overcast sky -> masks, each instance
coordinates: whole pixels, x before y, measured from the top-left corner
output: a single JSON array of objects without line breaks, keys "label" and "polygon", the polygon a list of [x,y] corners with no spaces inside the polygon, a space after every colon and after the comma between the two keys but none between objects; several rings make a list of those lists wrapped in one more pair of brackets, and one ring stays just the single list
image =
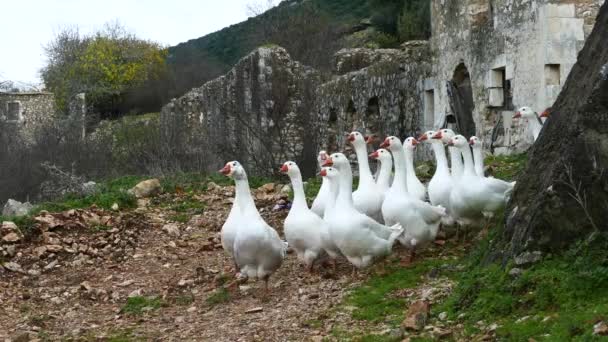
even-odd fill
[{"label": "overcast sky", "polygon": [[230,25],[247,19],[246,5],[252,0],[85,0],[12,0],[2,1],[0,21],[0,80],[5,79],[28,82],[40,82],[38,71],[44,64],[43,46],[48,43],[61,28],[67,26],[78,26],[84,34],[102,27],[104,23],[117,20],[140,38],[150,39],[168,45],[172,45],[205,35]]}]

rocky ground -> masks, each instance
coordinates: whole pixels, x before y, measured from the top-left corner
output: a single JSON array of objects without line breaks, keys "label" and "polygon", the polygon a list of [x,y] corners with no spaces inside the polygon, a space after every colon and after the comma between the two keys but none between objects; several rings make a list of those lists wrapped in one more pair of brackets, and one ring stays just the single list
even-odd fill
[{"label": "rocky ground", "polygon": [[[290,254],[281,268],[271,279],[272,294],[266,299],[261,297],[260,283],[248,283],[235,290],[225,289],[231,278],[230,262],[221,249],[219,230],[231,206],[233,187],[220,187],[211,182],[209,190],[195,194],[186,194],[178,188],[176,192],[139,200],[137,209],[126,210],[79,209],[56,213],[42,212],[34,218],[36,230],[25,236],[9,223],[4,223],[0,232],[2,238],[0,276],[0,340],[24,341],[49,340],[101,340],[114,341],[137,340],[188,341],[192,340],[241,341],[263,340],[268,341],[337,339],[344,330],[347,336],[372,332],[397,340],[407,336],[407,325],[422,329],[429,310],[428,304],[448,294],[452,285],[448,279],[430,277],[415,287],[395,294],[414,304],[403,308],[411,322],[403,322],[404,329],[390,329],[385,323],[354,320],[350,314],[353,308],[343,303],[346,296],[380,269],[372,269],[352,279],[350,266],[342,261],[336,274],[323,270],[311,276],[298,264],[294,255]],[[287,211],[276,206],[286,198],[277,187],[267,185],[254,192],[257,205],[265,219],[274,227],[280,228]],[[426,337],[449,337],[452,332],[440,324],[425,328]],[[427,251],[426,257],[451,258],[440,245]],[[196,215],[181,213],[183,207],[197,207],[196,203],[204,204]]]}]

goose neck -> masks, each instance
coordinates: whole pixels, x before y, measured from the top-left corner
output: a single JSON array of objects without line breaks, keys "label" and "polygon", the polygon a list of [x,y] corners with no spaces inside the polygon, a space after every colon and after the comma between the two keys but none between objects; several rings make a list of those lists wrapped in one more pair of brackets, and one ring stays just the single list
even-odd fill
[{"label": "goose neck", "polygon": [[341,173],[339,187],[339,191],[337,199],[335,204],[339,204],[353,207],[352,190],[352,171],[350,165],[344,165],[343,169],[339,169],[340,173]]},{"label": "goose neck", "polygon": [[415,178],[416,176],[414,168],[413,155],[413,150],[407,149],[405,149],[406,170],[406,177],[409,178]]},{"label": "goose neck", "polygon": [[306,209],[308,208],[304,191],[301,175],[298,171],[298,174],[290,175],[293,190],[294,194],[294,200],[292,206],[293,208],[302,209]]},{"label": "goose neck", "polygon": [[461,152],[464,160],[464,174],[471,176],[471,175],[475,175],[474,164],[472,155],[471,150],[468,145],[460,149]]},{"label": "goose neck", "polygon": [[431,143],[436,159],[437,169],[436,167],[436,172],[440,173],[449,171],[448,170],[448,166],[447,159],[443,145],[441,142]]},{"label": "goose neck", "polygon": [[475,168],[475,172],[480,176],[484,177],[484,163],[483,156],[481,148],[473,148],[473,155]]},{"label": "goose neck", "polygon": [[255,203],[251,195],[247,177],[243,177],[235,180],[235,202],[243,212],[251,210],[256,208]]},{"label": "goose neck", "polygon": [[389,159],[385,160],[387,161],[380,162],[380,172],[379,172],[377,184],[380,189],[388,189],[390,181],[390,175],[392,167],[392,161]]},{"label": "goose neck", "polygon": [[451,146],[449,147],[451,166],[452,175],[457,176],[458,176],[462,175],[463,171],[463,164],[461,155],[462,155],[461,151],[458,148]]},{"label": "goose neck", "polygon": [[406,163],[405,152],[401,147],[395,150],[397,151],[392,151],[394,162],[395,174],[391,188],[398,191],[403,193],[407,192],[406,181]]},{"label": "goose neck", "polygon": [[360,184],[368,185],[374,182],[372,174],[369,166],[368,155],[366,145],[359,144],[355,144],[354,147],[357,158],[359,169]]}]

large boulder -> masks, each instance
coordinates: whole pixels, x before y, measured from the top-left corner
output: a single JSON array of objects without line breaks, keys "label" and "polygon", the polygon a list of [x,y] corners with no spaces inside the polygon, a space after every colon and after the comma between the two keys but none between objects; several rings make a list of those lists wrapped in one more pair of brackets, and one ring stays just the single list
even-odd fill
[{"label": "large boulder", "polygon": [[18,217],[27,215],[33,208],[33,205],[28,202],[22,203],[13,199],[9,199],[4,206],[2,211],[2,215],[8,217]]},{"label": "large boulder", "polygon": [[608,35],[608,1],[601,7],[594,29],[582,49],[561,93],[552,108],[551,116],[545,124],[536,142],[529,153],[529,162],[519,178],[510,203],[507,208],[505,229],[501,237],[495,240],[495,249],[505,262],[528,252],[559,252],[592,233],[608,231],[606,220],[608,208],[608,45],[605,40]]}]

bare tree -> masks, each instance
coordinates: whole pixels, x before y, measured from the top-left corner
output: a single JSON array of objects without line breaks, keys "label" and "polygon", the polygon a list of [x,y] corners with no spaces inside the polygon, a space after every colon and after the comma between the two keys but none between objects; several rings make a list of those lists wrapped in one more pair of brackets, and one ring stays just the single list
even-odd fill
[{"label": "bare tree", "polygon": [[245,8],[246,14],[250,17],[255,17],[260,15],[264,13],[270,9],[278,5],[282,1],[278,0],[259,0],[253,1],[248,3]]}]

